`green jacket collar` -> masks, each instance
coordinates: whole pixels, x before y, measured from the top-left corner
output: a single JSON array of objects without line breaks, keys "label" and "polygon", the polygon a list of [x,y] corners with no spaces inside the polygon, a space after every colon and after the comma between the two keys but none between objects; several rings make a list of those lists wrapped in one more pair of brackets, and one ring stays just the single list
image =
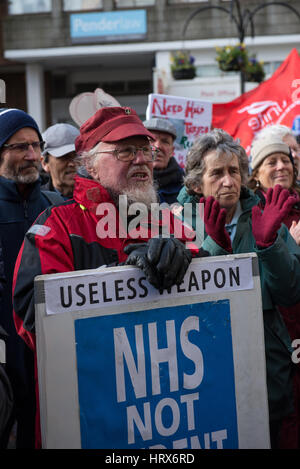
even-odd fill
[{"label": "green jacket collar", "polygon": [[[240,200],[243,213],[244,212],[251,210],[253,206],[258,204],[260,200],[259,196],[257,195],[251,190],[244,186],[243,186],[241,191]],[[194,203],[199,201],[199,195],[191,195],[187,193],[186,187],[183,187],[180,192],[177,198],[178,202],[182,205],[186,203]]]}]

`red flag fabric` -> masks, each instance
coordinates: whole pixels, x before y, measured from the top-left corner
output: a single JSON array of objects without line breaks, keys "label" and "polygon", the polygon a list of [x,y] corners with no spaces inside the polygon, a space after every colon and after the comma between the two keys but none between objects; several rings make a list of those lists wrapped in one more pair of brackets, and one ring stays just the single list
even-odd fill
[{"label": "red flag fabric", "polygon": [[250,91],[243,94],[231,102],[223,103],[213,104],[213,112],[212,127],[217,128],[222,128],[235,138],[239,138],[241,144],[249,155],[250,147],[254,135],[264,127],[273,124],[281,124],[292,128],[295,117],[300,115],[300,58],[297,50],[294,48],[285,60],[275,72],[270,79],[263,82],[257,87]]}]

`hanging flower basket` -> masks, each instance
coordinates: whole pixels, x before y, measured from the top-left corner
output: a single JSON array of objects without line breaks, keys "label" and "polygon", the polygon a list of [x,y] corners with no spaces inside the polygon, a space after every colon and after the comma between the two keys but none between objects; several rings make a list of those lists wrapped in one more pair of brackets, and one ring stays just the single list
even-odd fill
[{"label": "hanging flower basket", "polygon": [[257,82],[259,83],[263,81],[265,77],[265,72],[263,66],[263,62],[261,61],[257,61],[255,57],[251,57],[246,65],[244,72],[244,77],[245,81],[252,82]]},{"label": "hanging flower basket", "polygon": [[239,43],[235,46],[227,46],[222,48],[218,47],[216,49],[217,54],[216,59],[218,63],[219,69],[225,72],[232,71],[239,71],[243,70],[246,65],[248,61],[248,53],[246,48],[244,44]]},{"label": "hanging flower basket", "polygon": [[182,68],[184,69],[180,69],[172,71],[172,75],[175,80],[188,79],[193,79],[196,75],[195,69],[193,68]]},{"label": "hanging flower basket", "polygon": [[194,65],[194,57],[190,55],[187,51],[179,51],[172,54],[171,57],[171,71],[172,75],[175,80],[188,79],[193,79],[196,75],[196,68]]},{"label": "hanging flower basket", "polygon": [[262,61],[257,61],[254,55],[249,58],[247,49],[243,44],[239,44],[235,46],[227,46],[222,48],[218,47],[216,48],[217,54],[216,59],[218,63],[220,69],[225,72],[232,71],[239,71],[243,73],[243,80],[251,82],[257,82],[259,83],[265,79],[265,73]]}]

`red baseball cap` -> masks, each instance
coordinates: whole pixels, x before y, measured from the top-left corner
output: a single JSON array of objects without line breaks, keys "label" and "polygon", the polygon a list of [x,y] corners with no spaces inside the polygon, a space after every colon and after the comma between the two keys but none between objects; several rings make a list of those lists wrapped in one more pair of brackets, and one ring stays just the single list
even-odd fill
[{"label": "red baseball cap", "polygon": [[148,131],[134,110],[128,107],[105,107],[100,109],[80,127],[80,133],[75,142],[76,153],[79,153],[90,150],[96,146],[100,141],[107,142],[114,142],[133,136],[146,136],[153,140],[156,138]]}]

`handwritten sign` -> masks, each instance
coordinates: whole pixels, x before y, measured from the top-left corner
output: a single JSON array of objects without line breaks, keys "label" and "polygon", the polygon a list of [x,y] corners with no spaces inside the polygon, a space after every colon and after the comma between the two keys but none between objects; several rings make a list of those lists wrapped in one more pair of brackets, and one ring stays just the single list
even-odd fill
[{"label": "handwritten sign", "polygon": [[211,127],[212,115],[212,104],[211,102],[182,97],[159,94],[149,94],[148,105],[146,115],[148,119],[155,117],[166,118],[171,121],[176,128],[177,132],[174,155],[179,164],[184,168],[186,155],[195,138],[209,131]]}]

